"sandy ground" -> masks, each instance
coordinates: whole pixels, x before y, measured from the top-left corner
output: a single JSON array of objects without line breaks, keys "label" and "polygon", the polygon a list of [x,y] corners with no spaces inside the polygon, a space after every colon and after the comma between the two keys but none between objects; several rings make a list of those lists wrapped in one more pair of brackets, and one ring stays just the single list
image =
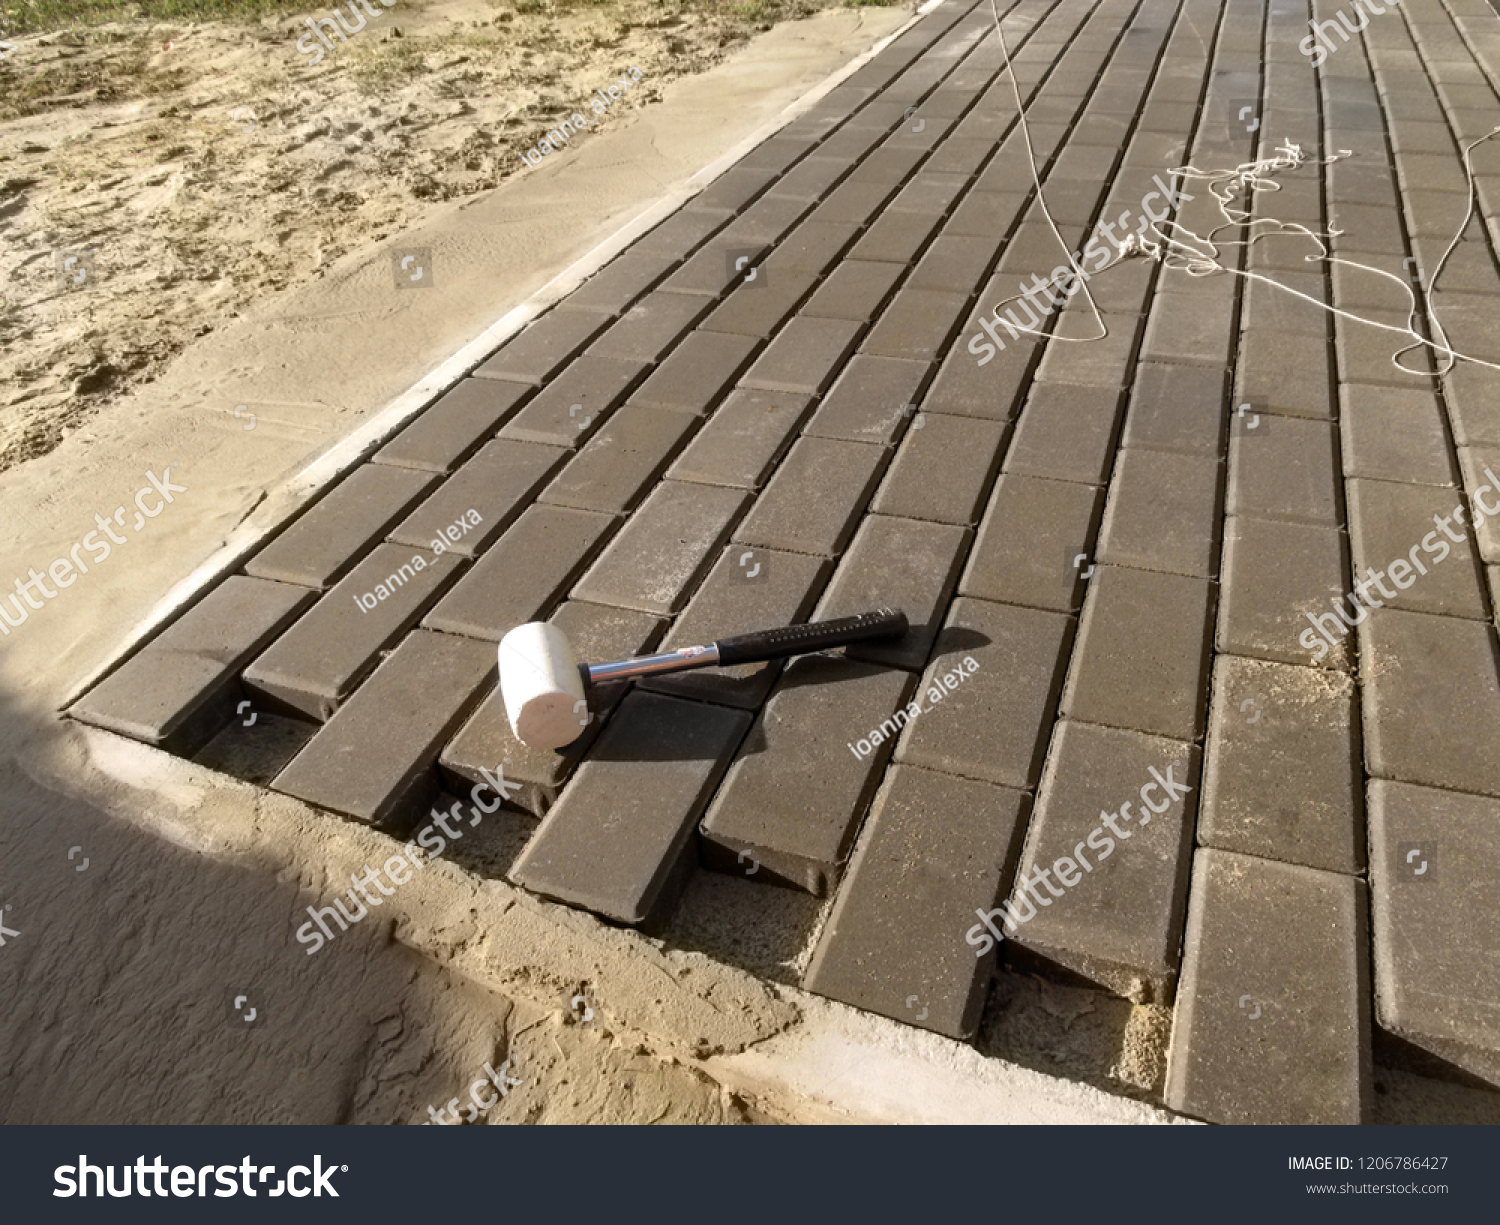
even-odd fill
[{"label": "sandy ground", "polygon": [[[256,22],[167,25],[135,21],[19,39],[0,67],[0,470],[47,453],[130,391],[159,378],[176,355],[272,294],[323,277],[345,254],[364,251],[429,214],[435,204],[474,197],[528,171],[521,156],[553,123],[633,66],[644,75],[583,137],[595,136],[660,98],[667,83],[723,61],[770,24],[743,7],[703,0],[614,0],[570,10],[521,0],[521,12],[483,0],[401,0],[316,64],[295,46],[308,27],[291,15]],[[836,0],[791,0],[790,11],[806,15]],[[878,29],[910,5],[875,18]]]}]

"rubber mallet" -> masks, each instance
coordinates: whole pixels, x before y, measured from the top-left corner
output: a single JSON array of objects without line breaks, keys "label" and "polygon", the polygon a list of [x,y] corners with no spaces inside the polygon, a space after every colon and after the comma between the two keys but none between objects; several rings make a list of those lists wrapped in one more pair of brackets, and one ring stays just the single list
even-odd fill
[{"label": "rubber mallet", "polygon": [[563,632],[548,622],[527,623],[508,632],[498,645],[500,689],[512,730],[522,742],[535,748],[556,749],[573,742],[588,722],[586,690],[598,683],[713,666],[725,667],[773,660],[876,639],[899,637],[908,630],[907,617],[899,610],[882,609],[856,616],[754,632],[718,640],[710,646],[697,646],[605,664],[580,664]]}]

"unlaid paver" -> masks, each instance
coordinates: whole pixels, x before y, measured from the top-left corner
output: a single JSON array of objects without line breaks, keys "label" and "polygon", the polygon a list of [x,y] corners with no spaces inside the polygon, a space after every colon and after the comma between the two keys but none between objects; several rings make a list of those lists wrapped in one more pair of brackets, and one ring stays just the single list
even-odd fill
[{"label": "unlaid paver", "polygon": [[[726,549],[660,647],[664,651],[711,643],[734,635],[805,622],[834,568],[828,559],[733,545]],[[754,710],[759,708],[782,670],[782,660],[723,667],[716,667],[642,679],[643,687],[681,696]]]},{"label": "unlaid paver", "polygon": [[594,747],[511,870],[510,879],[528,890],[591,911],[621,923],[654,927],[668,915],[694,866],[693,830],[751,722],[749,713],[639,691],[626,696]]},{"label": "unlaid paver", "polygon": [[824,620],[856,615],[881,607],[900,608],[908,618],[909,630],[899,639],[864,642],[844,648],[846,657],[915,670],[925,666],[955,584],[970,537],[969,528],[870,514],[864,520],[811,619]]},{"label": "unlaid paver", "polygon": [[1495,631],[1490,623],[1387,609],[1372,610],[1361,632],[1362,720],[1369,774],[1394,780],[1500,797],[1500,681],[1497,677]]},{"label": "unlaid paver", "polygon": [[246,563],[247,575],[324,590],[342,578],[438,481],[433,473],[368,463],[357,468]]},{"label": "unlaid paver", "polygon": [[1199,739],[1204,731],[1208,660],[1215,592],[1207,580],[1113,566],[1098,566],[1091,579],[1061,710],[1074,719],[1140,731],[1186,741]]},{"label": "unlaid paver", "polygon": [[570,594],[575,598],[661,615],[675,613],[684,605],[692,588],[713,562],[748,500],[741,490],[663,480],[640,507]]},{"label": "unlaid paver", "polygon": [[465,378],[432,404],[375,455],[375,462],[446,474],[463,461],[502,425],[518,403],[532,392],[526,384],[498,380]]},{"label": "unlaid paver", "polygon": [[[507,789],[507,803],[540,818],[551,807],[576,765],[592,745],[605,720],[630,688],[629,682],[612,682],[591,687],[586,698],[588,704],[580,713],[579,739],[559,750],[533,748],[518,740],[511,728],[500,689],[493,690],[441,752],[438,765],[446,778],[460,789],[485,781],[482,771],[488,770],[493,776],[502,764],[506,780],[520,785],[518,790]],[[666,624],[664,619],[637,612],[573,601],[562,604],[547,620],[565,633],[577,659],[587,662],[606,662],[647,652],[656,645]]]},{"label": "unlaid paver", "polygon": [[1368,907],[1363,886],[1351,877],[1214,850],[1202,850],[1195,856],[1181,981],[1174,1018],[1165,1097],[1170,1108],[1217,1123],[1352,1124],[1366,1121],[1373,1096],[1368,963]]},{"label": "unlaid paver", "polygon": [[1362,768],[1356,692],[1353,680],[1340,674],[1221,655],[1216,661],[1198,835],[1201,845],[1353,875],[1364,870]]},{"label": "unlaid paver", "polygon": [[1138,1002],[1167,1000],[1176,977],[1193,826],[1198,803],[1200,753],[1196,746],[1171,739],[1063,720],[1057,726],[1002,930],[1019,946]]},{"label": "unlaid paver", "polygon": [[841,552],[854,532],[856,520],[871,496],[888,457],[886,449],[867,444],[804,437],[797,442],[735,534],[735,542],[830,556]]},{"label": "unlaid paver", "polygon": [[437,795],[439,780],[435,764],[442,747],[495,680],[497,665],[494,643],[420,631],[411,633],[273,781],[273,789],[396,832],[404,832]]},{"label": "unlaid paver", "polygon": [[231,717],[242,695],[235,674],[317,597],[308,588],[242,576],[230,576],[68,710],[73,717],[179,754],[191,754],[207,742]]},{"label": "unlaid paver", "polygon": [[970,1039],[977,1027],[996,956],[993,939],[974,921],[976,909],[990,910],[1013,872],[1030,800],[1021,792],[907,766],[892,768],[874,802],[803,981],[804,989],[960,1040]]},{"label": "unlaid paver", "polygon": [[1370,886],[1372,898],[1376,1013],[1381,1026],[1462,1066],[1471,1066],[1476,1051],[1492,1065],[1500,1048],[1500,866],[1496,863],[1500,837],[1500,800],[1377,780],[1370,782]]},{"label": "unlaid paver", "polygon": [[264,698],[272,708],[286,709],[325,723],[380,662],[382,652],[392,648],[458,574],[466,563],[454,553],[439,554],[403,545],[382,544],[273,643],[244,671],[244,688],[257,700]]},{"label": "unlaid paver", "polygon": [[389,539],[398,544],[436,549],[439,542],[445,550],[469,557],[478,555],[515,521],[536,493],[570,456],[565,448],[517,442],[501,438],[488,443],[390,532]]},{"label": "unlaid paver", "polygon": [[615,517],[597,512],[547,505],[533,505],[428,614],[422,623],[428,628],[497,642],[511,629],[536,618],[561,600],[565,591],[591,561],[617,526]]},{"label": "unlaid paver", "polygon": [[895,737],[888,735],[865,757],[849,746],[864,741],[904,708],[913,683],[909,673],[832,656],[802,656],[789,663],[703,820],[702,830],[705,864],[718,870],[743,873],[748,856],[756,861],[763,880],[789,885],[825,897],[837,880],[850,851],[859,822],[877,786]]},{"label": "unlaid paver", "polygon": [[952,603],[931,660],[914,695],[923,713],[904,730],[896,761],[1020,789],[1032,789],[1038,779],[1076,622],[1063,614],[960,598]]}]

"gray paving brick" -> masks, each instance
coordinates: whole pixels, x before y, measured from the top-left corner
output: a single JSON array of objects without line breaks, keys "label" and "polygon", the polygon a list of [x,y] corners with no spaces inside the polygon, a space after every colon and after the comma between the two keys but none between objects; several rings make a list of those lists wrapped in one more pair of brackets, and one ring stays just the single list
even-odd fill
[{"label": "gray paving brick", "polygon": [[316,597],[307,588],[240,576],[230,576],[70,708],[72,717],[178,754],[191,754],[208,742],[231,717],[242,695],[235,676],[244,663],[255,656]]},{"label": "gray paving brick", "polygon": [[1016,416],[1022,402],[1021,391],[1029,379],[1041,350],[1040,342],[1030,339],[1013,342],[1001,338],[1006,348],[998,350],[971,319],[959,334],[923,399],[923,411],[1006,421]]},{"label": "gray paving brick", "polygon": [[1230,513],[1333,526],[1342,523],[1339,495],[1340,469],[1337,430],[1332,424],[1319,421],[1262,416],[1257,425],[1252,415],[1237,420],[1230,441],[1227,504]]},{"label": "gray paving brick", "polygon": [[1032,385],[1017,425],[1016,434],[1005,459],[1005,472],[1095,485],[1104,483],[1115,448],[1122,412],[1122,400],[1118,389],[1039,382]]},{"label": "gray paving brick", "polygon": [[1364,322],[1335,318],[1336,349],[1341,380],[1393,385],[1403,387],[1423,387],[1429,385],[1427,374],[1411,372],[1431,370],[1430,350],[1420,346],[1404,353],[1400,360],[1404,369],[1398,369],[1391,359],[1413,341],[1408,335],[1372,325],[1379,324],[1405,329],[1407,322],[1404,312],[1364,310],[1359,313]]},{"label": "gray paving brick", "polygon": [[1183,970],[1174,1019],[1165,1095],[1171,1109],[1223,1124],[1356,1124],[1367,1120],[1373,1095],[1370,1039],[1367,902],[1360,882],[1350,877],[1213,850],[1203,850],[1194,857]]},{"label": "gray paving brick", "polygon": [[1460,363],[1443,380],[1444,392],[1451,418],[1455,440],[1458,446],[1488,445],[1500,443],[1500,372],[1483,368],[1467,363]]},{"label": "gray paving brick", "polygon": [[1370,782],[1371,867],[1375,1003],[1380,1026],[1461,1066],[1469,1062],[1454,1046],[1487,1052],[1491,1064],[1500,1044],[1500,900],[1495,849],[1500,842],[1500,801],[1377,780]]},{"label": "gray paving brick", "polygon": [[981,513],[984,498],[998,469],[1010,427],[1004,423],[934,414],[916,415],[870,508],[878,514],[964,525],[974,524]]},{"label": "gray paving brick", "polygon": [[757,338],[769,338],[818,282],[815,273],[781,269],[771,270],[764,264],[755,269],[757,276],[755,281],[740,284],[703,322],[702,331],[708,333],[728,333]]},{"label": "gray paving brick", "polygon": [[[1241,326],[1251,338],[1250,347],[1264,348],[1258,336],[1262,332],[1295,333],[1331,341],[1331,314],[1318,303],[1327,303],[1328,296],[1323,277],[1318,271],[1306,272],[1284,272],[1274,278],[1276,284],[1250,279],[1243,281]],[[1301,294],[1316,301],[1306,301],[1295,294]]]},{"label": "gray paving brick", "polygon": [[1467,517],[1476,523],[1474,531],[1480,556],[1487,563],[1500,562],[1500,474],[1500,445],[1475,448],[1459,448],[1458,455],[1466,490]]},{"label": "gray paving brick", "polygon": [[811,410],[811,398],[779,392],[739,388],[728,397],[668,471],[669,479],[757,489],[795,440],[797,430]]},{"label": "gray paving brick", "polygon": [[804,221],[779,243],[763,264],[773,281],[789,272],[821,274],[833,264],[859,231],[857,223],[842,222]]},{"label": "gray paving brick", "polygon": [[[1218,649],[1269,660],[1346,670],[1351,666],[1353,645],[1348,628],[1332,610],[1340,606],[1347,609],[1348,539],[1339,531],[1322,527],[1232,516],[1226,519],[1223,582],[1217,632]],[[1312,625],[1314,618],[1326,628],[1322,634]]]},{"label": "gray paving brick", "polygon": [[1500,797],[1500,682],[1497,678],[1495,631],[1490,624],[1388,609],[1371,610],[1360,638],[1362,717],[1368,774],[1382,778]]},{"label": "gray paving brick", "polygon": [[1082,576],[1089,566],[1104,493],[1098,488],[1011,474],[999,477],[958,591],[961,595],[1074,613],[1082,604],[1085,581]]},{"label": "gray paving brick", "polygon": [[[896,181],[889,180],[877,182],[864,182],[845,181],[828,193],[811,215],[811,220],[821,222],[868,224],[894,193]],[[832,151],[832,142],[822,147]]]},{"label": "gray paving brick", "polygon": [[1094,572],[1079,628],[1079,645],[1074,654],[1062,703],[1063,712],[1074,719],[1186,740],[1200,739],[1204,730],[1209,648],[1215,595],[1214,585],[1202,579],[1101,565]]},{"label": "gray paving brick", "polygon": [[561,466],[569,454],[564,448],[497,439],[489,443],[440,486],[389,534],[394,543],[457,553],[470,558],[479,554],[514,521],[537,492]]},{"label": "gray paving brick", "polygon": [[1344,475],[1451,487],[1454,482],[1441,411],[1433,394],[1428,390],[1346,383],[1340,390],[1341,407],[1340,432]]},{"label": "gray paving brick", "polygon": [[707,186],[694,197],[694,203],[700,207],[712,209],[720,208],[736,212],[743,210],[766,186],[772,174],[765,169],[745,168],[741,162],[725,172]]},{"label": "gray paving brick", "polygon": [[832,381],[853,349],[861,325],[845,320],[799,317],[787,324],[741,380],[742,385],[761,389],[811,395],[822,392]]},{"label": "gray paving brick", "polygon": [[944,235],[987,237],[997,240],[1011,229],[1020,215],[1026,198],[1021,191],[988,191],[976,190],[969,193],[955,209],[943,229]]},{"label": "gray paving brick", "polygon": [[[1273,413],[1294,417],[1328,419],[1335,415],[1336,403],[1330,389],[1327,347],[1317,335],[1265,331],[1247,334],[1240,353],[1235,390],[1237,400],[1256,400]],[[1351,377],[1347,368],[1342,377]]]},{"label": "gray paving brick", "polygon": [[519,401],[530,392],[525,384],[468,378],[461,381],[431,405],[373,457],[379,463],[445,473],[467,458],[482,442],[497,430]]},{"label": "gray paving brick", "polygon": [[852,249],[850,256],[853,260],[894,263],[906,266],[916,258],[917,253],[942,224],[942,217],[933,213],[887,212],[871,225]]},{"label": "gray paving brick", "polygon": [[[1103,319],[1109,334],[1100,339],[1086,343],[1050,343],[1035,372],[1039,382],[1057,382],[1114,389],[1126,386],[1141,320],[1135,315],[1104,314]],[[1063,311],[1065,324],[1059,326],[1058,335],[1082,338],[1097,336],[1098,329],[1090,313],[1085,319],[1076,309]]]},{"label": "gray paving brick", "polygon": [[907,614],[910,629],[895,641],[858,644],[844,649],[846,657],[918,671],[925,665],[953,590],[970,536],[968,528],[874,515],[866,516],[812,618],[820,620],[856,615],[881,607],[897,607]]},{"label": "gray paving brick", "polygon": [[889,206],[889,211],[910,211],[942,215],[948,212],[955,200],[969,184],[968,174],[937,172],[924,170],[913,177],[898,193]]},{"label": "gray paving brick", "polygon": [[1202,845],[1349,875],[1364,871],[1362,765],[1354,683],[1348,676],[1222,655],[1216,660],[1198,837]]},{"label": "gray paving brick", "polygon": [[[1347,481],[1350,539],[1356,575],[1371,581],[1368,598],[1408,609],[1476,619],[1488,619],[1471,532],[1451,517],[1462,500],[1457,490],[1355,479]],[[1400,573],[1385,574],[1386,566],[1400,566]],[[1446,533],[1434,518],[1448,521]],[[1369,570],[1379,571],[1372,580]]]},{"label": "gray paving brick", "polygon": [[784,171],[794,162],[810,151],[814,143],[811,139],[794,139],[780,134],[760,144],[737,163],[742,168]]},{"label": "gray paving brick", "polygon": [[537,618],[560,600],[564,591],[595,555],[615,525],[614,517],[584,510],[540,505],[528,508],[517,521],[422,621],[426,628],[498,642],[512,628]]},{"label": "gray paving brick", "polygon": [[886,449],[865,444],[803,437],[798,440],[734,536],[737,543],[829,556],[840,553],[854,531],[855,523],[872,494],[889,455]]},{"label": "gray paving brick", "polygon": [[430,473],[367,463],[351,473],[247,562],[244,570],[250,575],[324,590],[342,578],[419,499],[436,485],[437,478]]},{"label": "gray paving brick", "polygon": [[602,336],[590,345],[588,352],[594,358],[611,358],[627,362],[654,362],[686,333],[708,310],[710,304],[695,295],[659,291],[648,294],[619,317]]},{"label": "gray paving brick", "polygon": [[865,322],[874,317],[905,269],[901,264],[851,259],[843,262],[808,301],[801,313],[808,316],[844,319]]},{"label": "gray paving brick", "polygon": [[1234,301],[1231,294],[1158,293],[1153,305],[1141,348],[1141,359],[1170,363],[1206,365],[1221,369],[1228,364],[1234,340],[1233,321]]},{"label": "gray paving brick", "polygon": [[[895,757],[898,762],[1021,789],[1033,788],[1039,775],[1075,624],[1071,617],[1049,612],[958,598],[951,605],[932,660],[914,696],[922,712],[904,732]],[[967,679],[951,680],[969,657],[979,666],[968,670]],[[941,676],[949,689],[946,698],[938,681]]]},{"label": "gray paving brick", "polygon": [[704,862],[712,868],[738,874],[744,872],[742,851],[754,857],[762,879],[795,887],[821,897],[830,893],[849,854],[859,822],[877,786],[892,743],[888,738],[865,758],[846,746],[863,740],[903,706],[914,682],[908,673],[816,654],[791,660],[702,822]]},{"label": "gray paving brick", "polygon": [[285,709],[325,723],[380,662],[381,653],[392,648],[460,571],[465,563],[454,554],[437,554],[403,545],[380,546],[252,662],[243,675],[244,688],[255,698],[266,700],[272,709]]},{"label": "gray paving brick", "polygon": [[674,454],[698,423],[697,418],[684,412],[628,404],[614,415],[571,460],[539,496],[537,501],[615,514],[628,513],[662,473]]},{"label": "gray paving brick", "polygon": [[1216,458],[1223,457],[1228,415],[1223,371],[1209,368],[1142,361],[1137,367],[1121,444],[1127,447],[1179,452]]},{"label": "gray paving brick", "polygon": [[[1063,720],[1058,725],[1002,929],[1017,946],[1140,1003],[1169,999],[1177,971],[1193,824],[1198,800],[1199,749],[1189,743]],[[1166,778],[1184,795],[1173,795],[1159,780]],[[1064,889],[1049,881],[1054,872]]]},{"label": "gray paving brick", "polygon": [[809,157],[780,177],[767,194],[771,196],[782,196],[811,202],[821,199],[831,187],[849,168],[849,164],[845,159],[821,156],[815,151],[814,155]]},{"label": "gray paving brick", "polygon": [[1212,579],[1218,571],[1220,504],[1222,466],[1216,458],[1126,448],[1120,451],[1110,487],[1098,549],[1099,559],[1106,564],[1129,566]]},{"label": "gray paving brick", "polygon": [[410,634],[276,778],[274,790],[393,831],[405,831],[437,795],[440,780],[435,766],[440,749],[494,682],[497,663],[494,644],[419,631]]},{"label": "gray paving brick", "polygon": [[669,409],[701,415],[707,413],[747,366],[757,343],[753,337],[733,335],[710,331],[700,331],[690,334],[631,396],[631,404],[654,409]]},{"label": "gray paving brick", "polygon": [[860,347],[863,352],[922,361],[932,361],[940,356],[948,336],[968,307],[965,293],[912,288],[899,290]]},{"label": "gray paving brick", "polygon": [[[621,340],[637,348],[640,343],[652,347],[671,331],[672,315],[686,315],[695,320],[712,306],[712,300],[731,292],[738,286],[754,282],[757,288],[765,287],[756,269],[770,250],[771,240],[744,232],[739,221],[716,235],[662,283],[651,297],[658,299],[653,312],[655,320],[638,314],[633,329],[635,340],[626,332]],[[664,315],[662,304],[669,297],[678,297],[693,305],[676,304],[674,311]],[[637,308],[647,304],[651,299],[645,298],[636,303]]]},{"label": "gray paving brick", "polygon": [[664,480],[658,485],[571,593],[573,598],[665,615],[679,611],[690,592],[717,556],[748,499],[742,490]]},{"label": "gray paving brick", "polygon": [[502,379],[534,385],[542,384],[578,353],[609,323],[595,311],[573,309],[569,306],[560,306],[543,315],[510,340],[473,372],[476,377]]},{"label": "gray paving brick", "polygon": [[993,236],[974,237],[942,235],[931,244],[913,270],[906,283],[908,288],[973,293],[985,279],[985,268],[999,246]]},{"label": "gray paving brick", "polygon": [[693,866],[693,829],[750,722],[748,713],[647,693],[629,694],[509,874],[512,881],[533,892],[593,911],[617,922],[655,928],[669,915]]},{"label": "gray paving brick", "polygon": [[[589,708],[578,740],[560,750],[540,749],[525,745],[513,734],[499,688],[494,689],[439,755],[439,766],[449,787],[461,790],[484,781],[483,769],[493,774],[497,763],[502,763],[506,780],[520,784],[520,790],[509,790],[508,803],[540,818],[552,805],[578,762],[593,744],[604,720],[630,687],[628,681],[595,686],[589,694]],[[571,601],[561,605],[548,620],[565,633],[579,660],[604,663],[653,650],[667,622],[663,619],[632,611]]]},{"label": "gray paving brick", "polygon": [[980,139],[950,136],[939,147],[924,165],[925,169],[935,173],[959,173],[967,175],[973,175],[994,147],[991,141]]},{"label": "gray paving brick", "polygon": [[918,400],[918,391],[930,369],[930,364],[857,353],[846,365],[804,430],[807,435],[886,445],[890,444],[910,416],[907,409]]},{"label": "gray paving brick", "polygon": [[681,260],[715,231],[723,227],[730,215],[723,211],[695,209],[690,201],[688,206],[671,215],[632,247],[631,254],[639,253],[644,257],[667,258],[675,262]]},{"label": "gray paving brick", "polygon": [[1020,792],[900,765],[891,770],[877,796],[802,983],[809,991],[961,1040],[970,1038],[976,1030],[996,956],[983,940],[965,941],[976,909],[989,910],[1013,870],[1030,801]]},{"label": "gray paving brick", "polygon": [[667,275],[678,262],[680,255],[643,249],[638,243],[617,257],[567,297],[568,308],[595,310],[610,315],[617,315]]},{"label": "gray paving brick", "polygon": [[585,353],[530,401],[500,432],[499,438],[569,447],[577,446],[620,404],[643,378],[649,367],[643,363],[596,356]]},{"label": "gray paving brick", "polygon": [[[663,644],[663,650],[710,643],[726,637],[806,621],[834,566],[826,559],[733,545],[725,550]],[[642,680],[644,687],[681,696],[754,710],[762,704],[783,668],[782,660],[698,670]]]}]

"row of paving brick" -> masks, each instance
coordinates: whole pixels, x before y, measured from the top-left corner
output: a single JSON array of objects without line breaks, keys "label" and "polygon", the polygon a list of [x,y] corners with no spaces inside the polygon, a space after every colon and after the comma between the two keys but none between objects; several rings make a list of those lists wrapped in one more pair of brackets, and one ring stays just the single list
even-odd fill
[{"label": "row of paving brick", "polygon": [[[568,299],[458,386],[246,567],[266,603],[301,601],[221,669],[306,716],[332,719],[276,786],[374,821],[426,804],[434,758],[462,778],[503,757],[540,813],[585,752],[588,759],[516,869],[522,883],[627,922],[661,921],[692,859],[692,828],[718,788],[704,828],[705,860],[734,869],[741,851],[758,856],[772,878],[823,893],[836,883],[871,795],[880,788],[807,980],[814,989],[905,1019],[912,990],[939,1003],[926,1025],[961,1036],[971,1033],[993,958],[974,958],[953,923],[1010,888],[1032,788],[1042,781],[1023,861],[1031,873],[1157,769],[1175,764],[1197,787],[1199,742],[1210,731],[1193,901],[1173,1072],[1174,1105],[1210,1117],[1233,1110],[1223,1077],[1192,1074],[1233,1042],[1199,1004],[1240,961],[1214,933],[1316,925],[1333,904],[1349,919],[1319,953],[1343,975],[1305,1014],[1334,1056],[1329,1088],[1306,1093],[1309,1110],[1357,1108],[1369,1039],[1354,973],[1364,938],[1358,871],[1358,730],[1348,679],[1312,672],[1285,632],[1309,579],[1285,574],[1288,555],[1343,590],[1335,399],[1299,389],[1330,384],[1329,353],[1282,298],[1246,291],[1237,390],[1264,406],[1263,435],[1238,425],[1227,444],[1222,372],[1235,345],[1233,280],[1162,278],[1133,364],[1151,268],[1129,263],[1094,284],[1111,336],[1091,345],[1015,341],[982,368],[964,347],[980,314],[1058,258],[1024,192],[1030,181],[993,45],[972,49],[989,15],[929,20]],[[1183,159],[1207,70],[1197,30],[1219,26],[1215,65],[1258,81],[1260,15],[1203,2],[1174,24],[1172,4],[1109,12],[1060,5],[1016,57],[1022,85],[1058,81],[1027,107],[1039,153],[1064,148],[1047,178],[1047,199],[1069,240],[1086,234],[1119,148],[1125,152],[1102,215],[1137,208],[1155,170]],[[649,649],[679,610],[668,643],[902,601],[919,629],[895,649],[855,651],[865,662],[819,659],[653,682],[594,738],[620,691],[567,753],[534,754],[516,745],[492,696],[493,639],[572,591],[555,617],[589,658]],[[1027,925],[1019,943],[1124,992],[1167,994],[1175,977],[1195,806],[1190,802],[1088,875],[1089,897]],[[869,758],[843,757],[838,729],[857,741],[968,655],[981,666],[900,738]],[[1231,164],[1249,154],[1217,84],[1192,147],[1196,164]],[[1268,39],[1267,96],[1296,94],[1286,39],[1300,17]],[[1382,445],[1378,415],[1365,428],[1372,481],[1409,463],[1409,452]],[[1221,498],[1227,511],[1212,717],[1207,702]],[[1281,694],[1278,717],[1245,726],[1236,695]],[[1280,192],[1273,213],[1317,222],[1317,197]],[[926,135],[900,131],[827,189],[918,102]],[[264,649],[312,596],[286,583],[324,591],[303,629]],[[188,748],[193,736],[136,719],[132,732]],[[1267,760],[1277,762],[1275,820],[1266,817]],[[1075,553],[1097,554],[1100,569],[1085,588]],[[920,54],[962,60],[922,77]],[[734,267],[734,252],[754,253],[756,280]],[[1291,910],[1267,905],[1284,876]],[[764,579],[745,582],[748,550]]]}]

